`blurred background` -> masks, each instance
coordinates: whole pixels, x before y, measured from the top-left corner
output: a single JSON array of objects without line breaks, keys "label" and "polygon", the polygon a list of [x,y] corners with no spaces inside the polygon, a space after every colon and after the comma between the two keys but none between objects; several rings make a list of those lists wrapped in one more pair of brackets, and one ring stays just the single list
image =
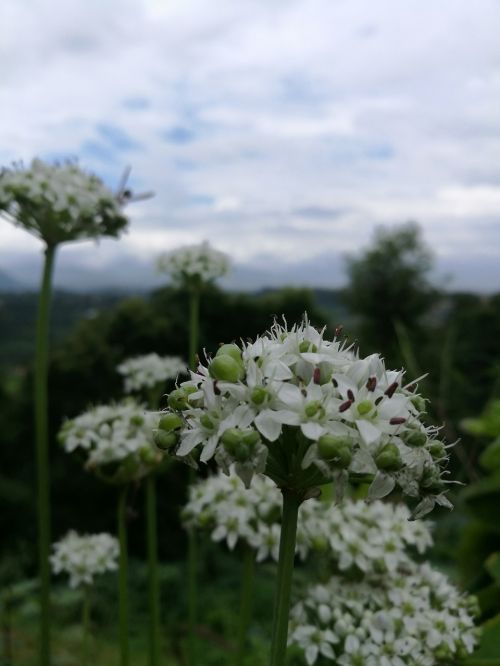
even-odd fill
[{"label": "blurred background", "polygon": [[[484,564],[500,549],[500,532],[495,518],[500,504],[500,455],[481,460],[481,453],[500,432],[500,409],[493,407],[500,396],[500,49],[500,5],[494,0],[406,0],[288,0],[208,3],[194,0],[49,0],[4,0],[0,7],[0,167],[36,156],[49,161],[76,158],[115,189],[126,165],[133,166],[129,183],[135,191],[154,190],[155,197],[129,206],[130,230],[122,240],[79,243],[60,249],[55,273],[50,370],[54,539],[73,526],[82,531],[114,530],[114,510],[110,492],[59,449],[54,438],[64,418],[122,394],[117,364],[131,355],[153,352],[187,356],[186,298],[154,270],[158,253],[205,240],[231,256],[233,271],[201,301],[201,343],[210,352],[221,342],[262,333],[282,312],[291,323],[307,311],[315,324],[344,327],[344,334],[366,353],[381,351],[390,366],[403,366],[414,379],[429,371],[421,390],[431,398],[430,419],[443,424],[448,442],[459,441],[452,453],[452,474],[468,486],[455,492],[456,511],[436,514],[434,561],[465,589],[479,593],[484,620],[500,613],[500,575]],[[41,267],[41,244],[0,218],[0,583],[7,586],[35,575],[34,474],[31,384],[37,292]],[[172,626],[183,617],[182,575],[185,539],[177,514],[185,499],[186,474],[178,473],[160,488],[162,574],[177,602],[165,611]],[[207,622],[207,663],[219,664],[230,630],[231,564],[208,552],[206,562],[207,598],[215,566],[226,571],[225,584]],[[34,607],[20,594],[16,631],[29,665]],[[142,523],[131,520],[131,547],[138,598],[144,580]],[[483,414],[489,408],[493,425],[470,433],[463,420]],[[113,613],[113,585],[101,590],[100,618]],[[72,615],[71,601],[61,611],[61,627]],[[260,610],[266,614],[266,586]],[[141,605],[135,606],[140,627]]]}]

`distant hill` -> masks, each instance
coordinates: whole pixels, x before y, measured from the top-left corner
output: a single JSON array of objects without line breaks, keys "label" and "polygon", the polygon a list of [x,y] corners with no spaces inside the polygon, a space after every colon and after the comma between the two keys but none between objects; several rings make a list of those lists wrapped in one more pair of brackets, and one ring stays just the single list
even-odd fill
[{"label": "distant hill", "polygon": [[11,277],[4,271],[0,270],[0,292],[17,292],[25,290],[25,287],[19,282]]}]

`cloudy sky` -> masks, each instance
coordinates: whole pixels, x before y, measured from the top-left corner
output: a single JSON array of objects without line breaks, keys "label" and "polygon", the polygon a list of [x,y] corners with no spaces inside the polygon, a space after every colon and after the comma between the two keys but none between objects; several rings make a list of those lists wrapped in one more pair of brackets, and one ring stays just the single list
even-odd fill
[{"label": "cloudy sky", "polygon": [[[124,240],[64,247],[58,261],[57,280],[65,284],[150,284],[154,279],[153,260],[158,251],[206,239],[231,254],[237,264],[232,285],[252,287],[286,282],[335,286],[344,280],[342,257],[369,244],[374,227],[417,219],[437,256],[437,275],[451,287],[500,291],[500,2],[494,0],[115,0],[2,0],[0,7],[0,165],[37,155],[50,159],[74,156],[114,186],[126,164],[133,165],[131,183],[135,190],[154,189],[156,198],[130,207],[131,228]],[[36,280],[40,248],[36,240],[0,221],[0,268],[24,283]]]}]

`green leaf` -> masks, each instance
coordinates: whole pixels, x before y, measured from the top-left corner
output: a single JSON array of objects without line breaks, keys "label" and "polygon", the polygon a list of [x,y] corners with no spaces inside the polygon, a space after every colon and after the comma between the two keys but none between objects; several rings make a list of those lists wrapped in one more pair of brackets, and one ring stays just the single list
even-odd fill
[{"label": "green leaf", "polygon": [[479,648],[469,659],[463,662],[463,666],[500,666],[500,614],[483,624],[482,627],[482,633]]},{"label": "green leaf", "polygon": [[485,567],[490,575],[494,579],[497,584],[500,584],[500,553],[498,552],[489,556],[485,563]]},{"label": "green leaf", "polygon": [[500,437],[499,437],[491,443],[482,453],[480,456],[479,461],[481,465],[485,470],[494,472],[500,469]]}]

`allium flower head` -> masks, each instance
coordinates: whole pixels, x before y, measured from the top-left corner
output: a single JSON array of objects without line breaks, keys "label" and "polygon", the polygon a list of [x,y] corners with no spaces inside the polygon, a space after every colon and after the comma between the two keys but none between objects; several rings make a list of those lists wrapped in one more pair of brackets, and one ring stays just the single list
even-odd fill
[{"label": "allium flower head", "polygon": [[338,340],[329,341],[305,320],[291,329],[277,324],[255,342],[223,345],[206,365],[201,364],[191,377],[170,395],[169,402],[172,414],[161,417],[159,427],[175,454],[193,463],[198,455],[203,463],[214,457],[226,471],[234,462],[236,471],[248,486],[254,472],[265,472],[280,487],[292,487],[306,498],[314,487],[333,479],[339,494],[348,480],[371,480],[369,499],[376,499],[388,495],[395,487],[419,502],[413,516],[418,517],[430,511],[436,503],[451,506],[444,494],[443,470],[447,460],[445,447],[438,439],[438,428],[424,425],[422,418],[426,403],[416,391],[416,385],[405,382],[403,371],[386,370],[382,357],[376,354],[363,358]]},{"label": "allium flower head", "polygon": [[52,569],[55,574],[64,573],[68,574],[70,587],[75,588],[81,585],[89,585],[93,583],[93,576],[117,569],[117,560],[119,553],[119,544],[116,538],[106,533],[90,535],[79,535],[74,531],[70,531],[59,541],[53,544],[53,553],[50,558]]},{"label": "allium flower head", "polygon": [[[354,501],[348,500],[336,504],[312,498],[301,505],[299,512],[296,551],[301,559],[306,559],[310,552],[319,552],[333,564],[334,570],[355,575],[380,573],[386,571],[393,572],[411,560],[412,550],[422,554],[432,543],[429,525],[421,520],[409,521],[410,513],[406,506],[375,501],[368,504],[361,500]],[[231,469],[229,477],[220,472],[191,486],[188,502],[183,511],[183,518],[187,527],[208,531],[213,541],[224,541],[231,550],[240,542],[255,549],[257,562],[270,557],[277,562],[282,513],[282,496],[274,482],[259,473],[254,478],[249,490]]]},{"label": "allium flower head", "polygon": [[227,273],[230,265],[227,255],[211,247],[206,241],[198,245],[188,245],[163,254],[158,258],[157,265],[160,272],[169,274],[173,281],[182,285],[194,287],[199,287],[204,284],[214,281]]},{"label": "allium flower head", "polygon": [[300,648],[308,665],[330,663],[345,666],[433,666],[438,663],[458,664],[472,653],[478,641],[478,631],[474,626],[474,618],[478,609],[476,599],[463,595],[440,573],[425,565],[408,562],[403,570],[391,575],[372,576],[354,583],[336,576],[324,585],[313,586],[306,591],[301,601],[292,609],[289,638],[289,643]]},{"label": "allium flower head", "polygon": [[35,158],[29,167],[18,165],[10,169],[6,168],[0,171],[0,211],[8,214],[16,225],[21,226],[51,246],[68,241],[105,236],[117,237],[127,224],[127,219],[121,211],[120,203],[112,193],[97,176],[85,172],[76,163],[50,164]]},{"label": "allium flower head", "polygon": [[121,483],[142,477],[148,473],[161,462],[162,456],[152,442],[152,429],[157,420],[157,415],[145,411],[145,407],[130,399],[118,404],[97,406],[71,420],[64,423],[59,434],[59,439],[68,453],[79,452],[85,457],[85,465],[87,469],[95,471],[102,477],[111,482]]},{"label": "allium flower head", "polygon": [[172,356],[161,357],[155,353],[145,355],[131,358],[126,360],[118,366],[117,370],[125,379],[125,391],[130,393],[152,388],[169,380],[175,379],[181,374],[187,374],[187,367],[181,358]]}]

